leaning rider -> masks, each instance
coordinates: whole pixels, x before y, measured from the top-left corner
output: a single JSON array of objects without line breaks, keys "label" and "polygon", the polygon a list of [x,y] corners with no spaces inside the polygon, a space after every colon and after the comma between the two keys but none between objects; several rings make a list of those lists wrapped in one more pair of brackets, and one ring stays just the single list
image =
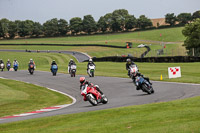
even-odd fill
[{"label": "leaning rider", "polygon": [[[101,91],[98,85],[95,85],[91,83],[91,82],[86,80],[85,77],[80,77],[80,89],[81,89],[83,85],[88,84],[88,86],[92,87],[96,90],[103,96],[104,96],[103,92]],[[86,97],[84,97],[84,101],[86,101]]]},{"label": "leaning rider", "polygon": [[126,70],[128,70],[128,76],[130,76],[130,66],[133,65],[137,65],[132,61],[131,60],[129,57],[126,61],[127,62],[126,65]]}]

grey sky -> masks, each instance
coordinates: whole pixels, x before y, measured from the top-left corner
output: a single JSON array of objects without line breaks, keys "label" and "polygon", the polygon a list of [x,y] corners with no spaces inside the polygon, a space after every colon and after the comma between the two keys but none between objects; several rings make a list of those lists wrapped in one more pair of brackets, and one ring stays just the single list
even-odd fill
[{"label": "grey sky", "polygon": [[58,18],[58,19],[62,18],[68,21],[74,17],[79,17],[83,18],[84,15],[90,14],[94,17],[96,21],[101,17],[99,16],[104,16],[106,13],[110,13],[117,9],[125,9],[129,11],[129,14],[131,14],[138,18],[141,15],[145,15],[149,18],[163,18],[168,13],[174,13],[177,15],[184,12],[192,13],[200,9],[200,0],[0,0],[0,18],[6,18],[10,20],[25,20],[27,19],[42,23],[53,18]]}]

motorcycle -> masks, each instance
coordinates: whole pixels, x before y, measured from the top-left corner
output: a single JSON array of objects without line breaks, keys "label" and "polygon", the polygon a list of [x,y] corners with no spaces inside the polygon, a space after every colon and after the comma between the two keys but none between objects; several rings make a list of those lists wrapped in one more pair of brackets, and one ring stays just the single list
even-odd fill
[{"label": "motorcycle", "polygon": [[7,67],[6,65],[8,71],[9,71],[11,67],[11,63],[7,63]]},{"label": "motorcycle", "polygon": [[3,70],[5,67],[4,63],[1,63],[0,66],[1,71],[3,72]]},{"label": "motorcycle", "polygon": [[18,64],[16,62],[13,66],[14,71],[17,71],[18,69]]},{"label": "motorcycle", "polygon": [[51,71],[54,77],[55,76],[56,76],[58,68],[57,65],[52,65],[51,70]]},{"label": "motorcycle", "polygon": [[142,91],[147,93],[150,94],[154,93],[154,90],[152,86],[149,82],[149,80],[148,82],[145,78],[144,80],[144,77],[140,76],[136,76],[135,79],[135,84],[138,88],[139,86],[139,89],[143,90]]},{"label": "motorcycle", "polygon": [[35,69],[34,64],[29,64],[29,72],[32,76],[33,74]]},{"label": "motorcycle", "polygon": [[94,77],[95,65],[89,65],[88,73],[89,77]]},{"label": "motorcycle", "polygon": [[133,74],[138,72],[138,69],[136,65],[131,65],[130,67],[129,65],[130,72],[130,76],[129,76],[132,80],[134,76],[135,75]]},{"label": "motorcycle", "polygon": [[94,106],[95,106],[100,103],[106,104],[108,101],[107,97],[105,95],[101,95],[97,90],[92,87],[90,87],[86,84],[87,85],[83,85],[81,88],[81,95],[85,97],[87,100],[88,101]]},{"label": "motorcycle", "polygon": [[71,77],[75,77],[76,73],[76,65],[71,65],[70,70]]}]

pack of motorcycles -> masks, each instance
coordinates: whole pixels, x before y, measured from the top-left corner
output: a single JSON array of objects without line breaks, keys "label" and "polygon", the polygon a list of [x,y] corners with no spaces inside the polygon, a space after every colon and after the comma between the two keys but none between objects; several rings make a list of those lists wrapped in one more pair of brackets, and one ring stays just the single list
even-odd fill
[{"label": "pack of motorcycles", "polygon": [[[147,80],[141,75],[137,75],[136,72],[137,74],[138,69],[136,65],[131,65],[130,68],[130,74],[129,76],[132,80],[134,85],[136,86],[137,90],[141,90],[146,93],[149,94],[155,93],[151,83]],[[81,94],[84,98],[85,96],[87,100],[88,101],[94,106],[98,105],[100,103],[106,104],[108,102],[108,98],[107,98],[104,93],[103,95],[93,87],[87,85],[83,85],[81,88]],[[71,65],[69,71],[69,75],[70,73],[71,77],[75,77],[76,75],[76,65]],[[95,68],[96,67],[91,65],[87,71],[89,77],[94,77]],[[57,65],[52,65],[51,67],[51,71],[53,75],[53,76],[57,76],[56,75],[58,69]],[[35,67],[34,65],[30,64],[28,69],[30,74],[32,75],[34,73]],[[5,65],[2,63],[0,66],[2,72],[5,67]],[[14,71],[17,71],[18,67],[17,63],[16,65],[13,66]],[[7,67],[8,71],[11,69],[11,65],[7,64],[6,69]]]}]

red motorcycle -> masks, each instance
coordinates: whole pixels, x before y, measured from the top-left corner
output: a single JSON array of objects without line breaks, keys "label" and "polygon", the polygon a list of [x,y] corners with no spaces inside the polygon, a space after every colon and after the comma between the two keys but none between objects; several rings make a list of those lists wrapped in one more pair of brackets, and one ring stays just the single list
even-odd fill
[{"label": "red motorcycle", "polygon": [[82,86],[81,89],[81,95],[85,97],[83,98],[90,102],[93,106],[95,106],[99,103],[101,103],[106,104],[108,101],[107,97],[105,95],[101,95],[94,87],[91,87],[86,84]]}]

